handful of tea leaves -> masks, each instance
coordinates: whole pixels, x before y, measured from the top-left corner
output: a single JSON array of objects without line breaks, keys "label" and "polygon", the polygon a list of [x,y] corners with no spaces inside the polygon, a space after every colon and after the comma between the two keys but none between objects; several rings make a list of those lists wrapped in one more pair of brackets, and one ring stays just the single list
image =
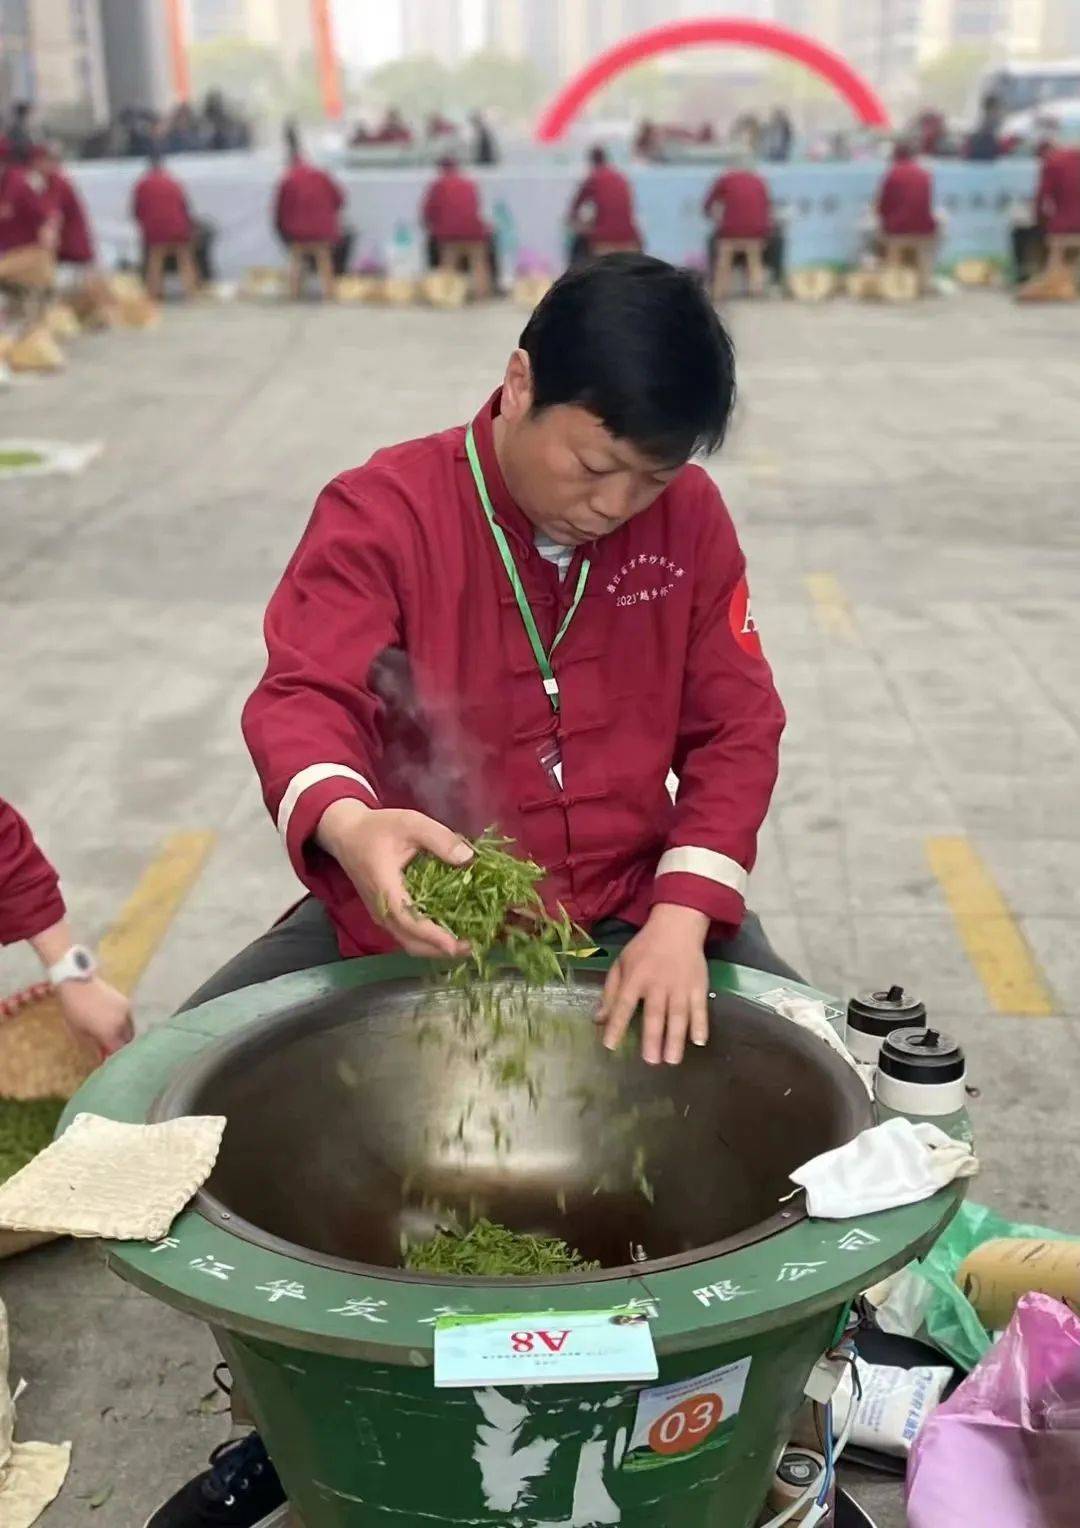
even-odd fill
[{"label": "handful of tea leaves", "polygon": [[540,1276],[590,1272],[600,1267],[600,1263],[587,1261],[560,1239],[515,1232],[480,1218],[467,1233],[453,1227],[441,1229],[427,1241],[406,1246],[403,1250],[405,1266],[412,1271],[463,1276]]},{"label": "handful of tea leaves", "polygon": [[471,954],[455,970],[487,980],[495,974],[498,963],[491,958],[495,945],[502,944],[507,962],[517,968],[531,986],[563,978],[564,970],[560,958],[587,943],[587,936],[573,924],[564,912],[556,918],[547,911],[537,889],[545,873],[540,865],[507,852],[512,840],[488,830],[472,843],[474,858],[464,867],[455,867],[428,853],[419,854],[406,869],[405,882],[415,914],[433,920],[470,945]]}]

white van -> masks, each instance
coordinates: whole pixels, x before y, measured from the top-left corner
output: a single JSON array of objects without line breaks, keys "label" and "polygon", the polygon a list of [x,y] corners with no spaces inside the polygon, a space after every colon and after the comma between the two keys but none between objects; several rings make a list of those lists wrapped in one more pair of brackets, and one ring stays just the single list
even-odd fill
[{"label": "white van", "polygon": [[1053,103],[1066,100],[1080,100],[1080,57],[1068,60],[1013,62],[988,69],[982,76],[971,114],[972,120],[977,119],[982,101],[989,95],[996,97],[1006,118],[1018,112],[1049,110]]}]

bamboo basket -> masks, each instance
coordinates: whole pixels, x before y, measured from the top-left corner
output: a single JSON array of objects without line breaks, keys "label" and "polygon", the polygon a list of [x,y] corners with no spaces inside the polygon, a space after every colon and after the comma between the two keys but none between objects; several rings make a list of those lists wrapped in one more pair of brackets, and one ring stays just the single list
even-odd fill
[{"label": "bamboo basket", "polygon": [[[58,1001],[45,984],[31,990],[26,999],[14,1012],[0,1015],[0,1097],[20,1101],[71,1097],[99,1062],[92,1048],[73,1034],[62,1017]],[[56,1238],[47,1234],[0,1230],[0,1261]]]}]

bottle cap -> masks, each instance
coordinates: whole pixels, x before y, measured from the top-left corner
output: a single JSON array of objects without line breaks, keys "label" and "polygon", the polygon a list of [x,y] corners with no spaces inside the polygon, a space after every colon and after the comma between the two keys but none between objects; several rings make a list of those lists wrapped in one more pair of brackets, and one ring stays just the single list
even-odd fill
[{"label": "bottle cap", "polygon": [[878,1061],[879,1072],[902,1081],[931,1086],[953,1083],[965,1076],[965,1058],[959,1043],[939,1030],[923,1027],[909,1027],[892,1031],[882,1044]]},{"label": "bottle cap", "polygon": [[847,1012],[847,1029],[882,1039],[895,1029],[926,1024],[926,1006],[898,984],[884,990],[862,992],[849,1001]]}]

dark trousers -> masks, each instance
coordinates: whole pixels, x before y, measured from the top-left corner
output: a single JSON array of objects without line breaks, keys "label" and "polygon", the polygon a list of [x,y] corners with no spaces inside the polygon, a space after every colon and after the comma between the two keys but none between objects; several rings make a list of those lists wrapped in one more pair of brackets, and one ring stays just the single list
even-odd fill
[{"label": "dark trousers", "polygon": [[[181,1012],[251,985],[341,959],[333,926],[322,903],[310,896],[207,980],[182,1006]],[[775,975],[784,980],[802,981],[801,977],[775,953],[756,914],[748,910],[741,926],[733,938],[709,943],[706,952],[710,959],[721,959]],[[589,932],[604,947],[622,946],[637,930],[623,921],[609,918]]]}]

